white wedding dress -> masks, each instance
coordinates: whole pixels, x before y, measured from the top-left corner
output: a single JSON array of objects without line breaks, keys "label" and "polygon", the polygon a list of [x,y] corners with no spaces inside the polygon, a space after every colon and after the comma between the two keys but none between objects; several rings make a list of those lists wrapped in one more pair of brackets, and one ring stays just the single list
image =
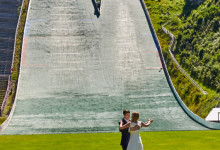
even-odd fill
[{"label": "white wedding dress", "polygon": [[[140,129],[135,131],[130,131],[130,139],[128,145],[127,150],[143,150],[143,146],[142,141],[140,135]],[[141,123],[139,120],[137,123],[131,122],[130,127],[134,127],[135,125],[139,125],[141,128]]]}]

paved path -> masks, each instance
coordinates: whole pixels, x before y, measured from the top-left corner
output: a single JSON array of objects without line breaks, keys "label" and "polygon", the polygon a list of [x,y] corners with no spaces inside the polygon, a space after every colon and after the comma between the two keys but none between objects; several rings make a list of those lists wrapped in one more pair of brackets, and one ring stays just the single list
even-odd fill
[{"label": "paved path", "polygon": [[146,121],[150,117],[154,119],[154,122],[150,128],[141,129],[145,131],[182,130],[207,130],[189,118],[179,106],[169,87],[163,71],[159,71],[161,67],[160,59],[141,5],[139,0],[103,0],[101,11],[101,15],[98,19],[94,14],[94,9],[91,0],[31,0],[30,8],[25,31],[20,78],[18,87],[16,108],[12,119],[9,125],[2,134],[40,134],[59,133],[82,132],[118,132],[118,121],[122,116],[122,110],[126,108],[132,111],[138,111],[141,115],[140,120]]}]

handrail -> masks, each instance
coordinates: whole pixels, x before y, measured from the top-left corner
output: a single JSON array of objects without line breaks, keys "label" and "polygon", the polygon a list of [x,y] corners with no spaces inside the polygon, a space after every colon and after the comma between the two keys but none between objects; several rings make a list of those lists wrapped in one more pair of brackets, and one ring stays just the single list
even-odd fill
[{"label": "handrail", "polygon": [[[3,132],[3,131],[8,125],[13,115],[16,105],[17,100],[15,97],[15,99],[12,106],[10,113],[7,118],[0,126],[0,133]],[[28,9],[30,9],[30,6],[29,8],[31,1],[32,0],[28,0]],[[24,5],[23,7],[24,3],[24,0],[23,0],[22,7],[23,9]],[[27,19],[28,16],[28,12],[26,17]],[[26,20],[25,25],[27,21],[28,20]],[[22,9],[21,10],[22,12]]]},{"label": "handrail", "polygon": [[9,70],[11,70],[11,74],[9,75],[8,82],[7,90],[5,96],[1,107],[0,116],[1,116],[4,110],[5,105],[8,100],[9,96],[9,94],[11,90],[12,86],[11,88],[11,77],[13,69],[14,59],[14,58],[16,47],[17,32],[18,30],[21,17],[23,5],[24,5],[24,0],[22,0],[22,3],[19,15],[19,19],[18,20],[15,34],[14,47],[11,65],[11,69]]},{"label": "handrail", "polygon": [[9,96],[9,95],[11,91],[12,86],[11,81],[11,76],[9,76],[8,79],[8,84],[4,99],[0,109],[1,109],[0,113],[0,117],[1,116],[4,110],[5,104],[7,103]]},{"label": "handrail", "polygon": [[145,14],[147,20],[149,24],[150,29],[152,33],[152,35],[159,53],[159,54],[163,68],[166,78],[171,90],[173,93],[176,99],[180,106],[190,118],[199,124],[207,128],[212,129],[220,129],[220,124],[211,122],[208,122],[198,116],[188,109],[188,108],[183,102],[176,91],[174,86],[173,85],[167,69],[162,52],[162,50],[158,39],[152,23],[149,13],[146,6],[144,2],[144,0],[140,0],[141,4]]},{"label": "handrail", "polygon": [[173,61],[174,61],[177,67],[180,71],[182,71],[183,74],[189,79],[191,83],[197,87],[204,95],[205,95],[209,94],[199,86],[188,74],[180,65],[176,59],[172,52],[174,48],[175,43],[175,39],[176,39],[174,35],[163,26],[162,25],[162,30],[167,34],[169,35],[172,40],[171,41],[169,49],[169,52]]}]

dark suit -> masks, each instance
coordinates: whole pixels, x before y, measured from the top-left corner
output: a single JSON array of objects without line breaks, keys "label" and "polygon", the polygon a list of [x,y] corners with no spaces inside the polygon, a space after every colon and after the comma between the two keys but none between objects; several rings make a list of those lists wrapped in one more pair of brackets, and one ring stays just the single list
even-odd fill
[{"label": "dark suit", "polygon": [[[119,131],[122,133],[121,144],[120,145],[122,146],[123,150],[126,150],[129,142],[130,137],[129,128],[127,128]],[[124,126],[127,122],[123,117],[122,122]]]}]

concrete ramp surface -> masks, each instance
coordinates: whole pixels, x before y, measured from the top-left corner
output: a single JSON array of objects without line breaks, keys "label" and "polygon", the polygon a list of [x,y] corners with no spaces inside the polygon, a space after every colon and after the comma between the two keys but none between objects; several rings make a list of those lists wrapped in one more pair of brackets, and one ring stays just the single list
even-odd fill
[{"label": "concrete ramp surface", "polygon": [[16,101],[16,108],[13,116],[8,126],[2,134],[45,134],[56,133],[85,132],[118,132],[118,122],[122,117],[122,113],[123,109],[128,109],[140,112],[140,120],[147,121],[150,117],[154,119],[153,124],[148,128],[143,128],[142,131],[186,130],[207,130],[204,127],[198,124],[188,117],[177,102],[170,89],[163,71],[160,71],[161,64],[158,52],[153,39],[144,13],[139,0],[103,0],[101,8],[101,14],[99,18],[94,14],[94,8],[91,0],[31,0],[24,36],[21,69]]}]

